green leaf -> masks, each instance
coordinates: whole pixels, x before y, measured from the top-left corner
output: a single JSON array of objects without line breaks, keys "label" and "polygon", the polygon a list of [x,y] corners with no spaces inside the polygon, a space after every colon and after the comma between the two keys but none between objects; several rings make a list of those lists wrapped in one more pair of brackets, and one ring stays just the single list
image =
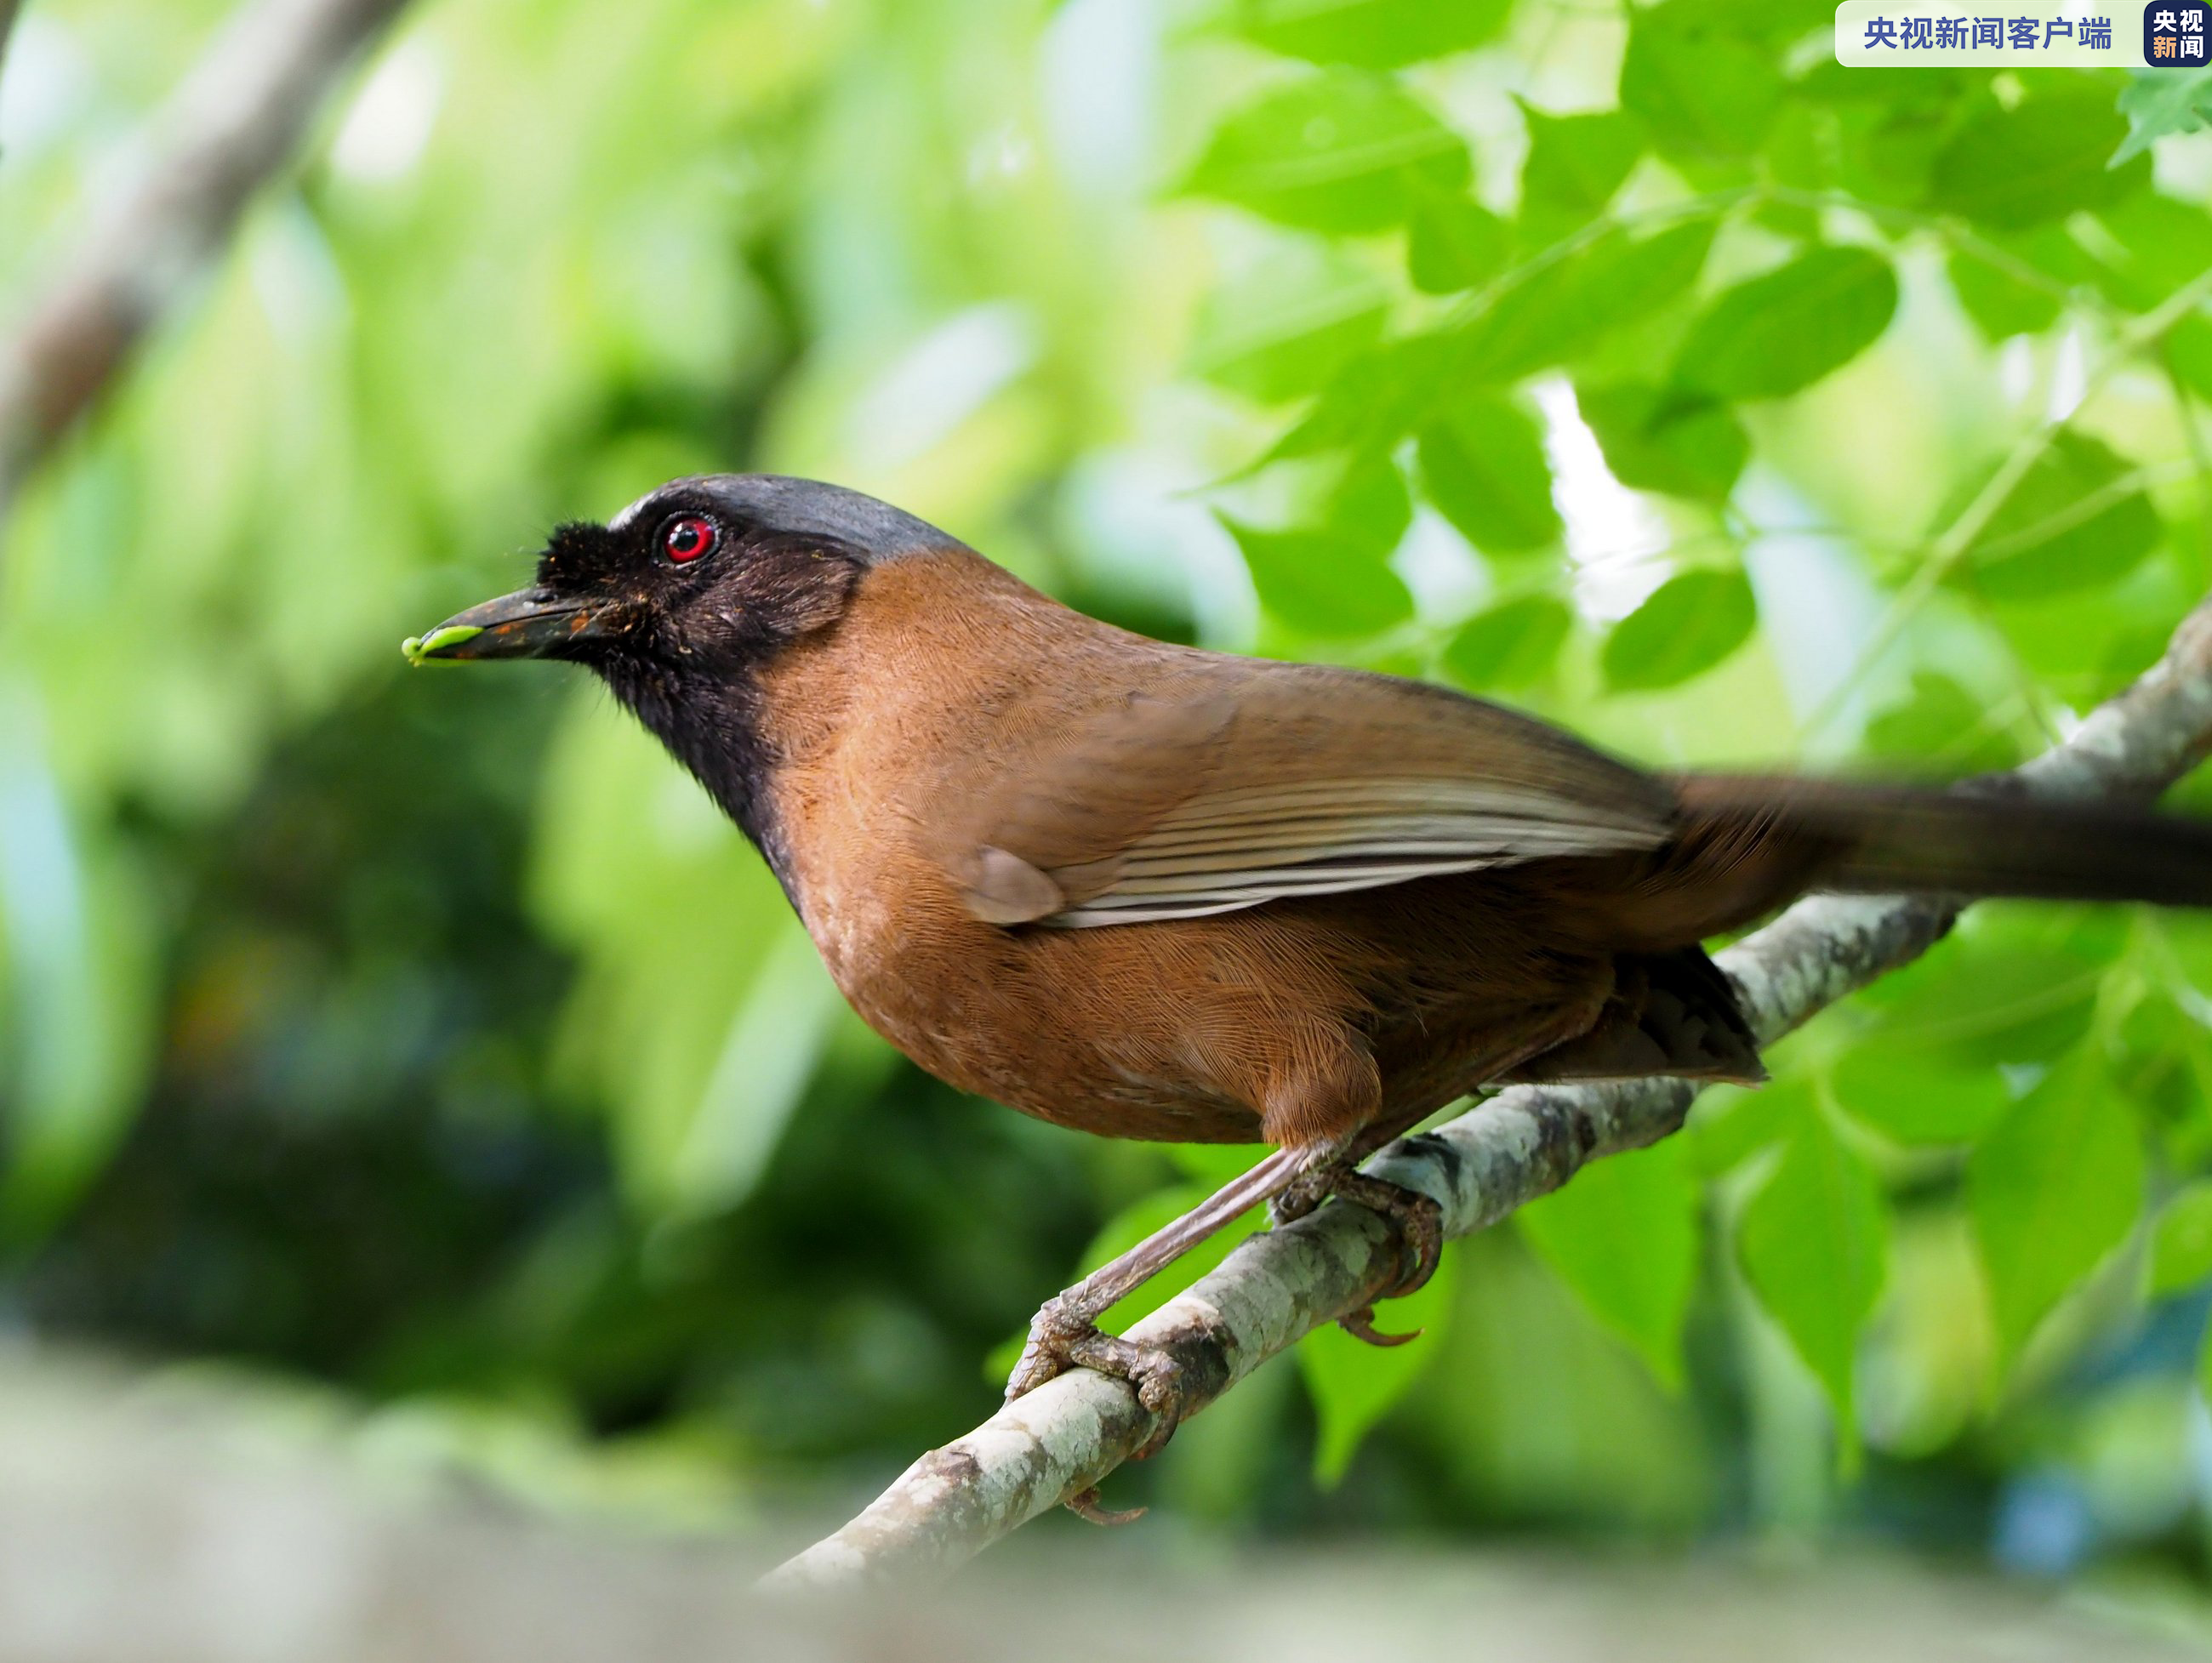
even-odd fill
[{"label": "green leaf", "polygon": [[2212,117],[2212,67],[2196,70],[2141,70],[2133,72],[2133,80],[2118,95],[2117,109],[2129,119],[2129,131],[2110,161],[2116,167],[2132,160],[2160,138],[2200,130]]},{"label": "green leaf", "polygon": [[1618,112],[1565,116],[1550,115],[1522,106],[1530,143],[1522,173],[1520,215],[1527,243],[1541,246],[1598,215],[1618,191],[1644,149],[1644,137],[1636,123]]},{"label": "green leaf", "polygon": [[1355,356],[1329,379],[1306,415],[1273,446],[1265,460],[1272,461],[1338,449],[1374,452],[1389,449],[1428,419],[1453,378],[1455,338],[1439,331],[1385,342]]},{"label": "green leaf", "polygon": [[1693,159],[1745,157],[1759,149],[1780,107],[1784,85],[1776,55],[1723,33],[1685,27],[1673,18],[1671,7],[1636,11],[1619,78],[1621,108],[1644,119],[1663,154]]},{"label": "green leaf", "polygon": [[1470,49],[1493,37],[1502,27],[1510,8],[1507,0],[1239,0],[1235,26],[1245,37],[1276,52],[1322,64],[1344,64],[1379,70],[1395,68]]},{"label": "green leaf", "polygon": [[1549,671],[1571,628],[1572,614],[1565,604],[1550,596],[1531,595],[1502,604],[1479,614],[1463,625],[1443,650],[1443,663],[1453,678],[1464,687],[1478,689],[1508,689],[1525,687]]},{"label": "green leaf", "polygon": [[2047,290],[2029,284],[1965,251],[1954,250],[1946,262],[1952,287],[1965,313],[1985,338],[1996,343],[2017,335],[2040,332],[2056,322],[2063,309],[2059,298]]},{"label": "green leaf", "polygon": [[1528,264],[1480,311],[1455,329],[1451,380],[1455,383],[1512,380],[1581,355],[1614,330],[1647,316],[1690,288],[1705,260],[1716,228],[1711,221],[1692,221],[1636,240],[1613,228],[1569,252]]},{"label": "green leaf", "polygon": [[2192,316],[2181,320],[2167,336],[2165,344],[2166,355],[2180,382],[2200,398],[2212,400],[2212,325],[2201,316]]},{"label": "green leaf", "polygon": [[1869,719],[1865,731],[1864,747],[1869,756],[1941,766],[1945,774],[1990,773],[2013,766],[2022,759],[2021,747],[2005,727],[1991,725],[1990,704],[1948,676],[1927,670],[1915,670],[1909,699],[1884,707]]},{"label": "green leaf", "polygon": [[1778,46],[1816,31],[1825,33],[1833,24],[1833,7],[1820,0],[1668,0],[1668,10],[1682,27],[1694,32],[1717,32],[1732,37]]},{"label": "green leaf", "polygon": [[1971,912],[1955,932],[1922,961],[1890,975],[1859,996],[1856,1004],[1882,1012],[1875,1035],[1885,1042],[1919,1048],[1939,1070],[1994,1070],[1999,1065],[2052,1061],[2078,1044],[2089,1029],[2105,975],[2125,936],[2124,915],[2106,910],[2014,909]]},{"label": "green leaf", "polygon": [[1562,1189],[1522,1209],[1515,1217],[1522,1233],[1605,1325],[1626,1340],[1664,1386],[1678,1387],[1682,1379],[1681,1330],[1697,1272],[1698,1187],[1676,1141],[1672,1140],[1586,1164]]},{"label": "green leaf", "polygon": [[1563,525],[1552,496],[1551,475],[1538,426],[1519,406],[1503,398],[1477,397],[1458,402],[1444,420],[1424,431],[1419,440],[1419,458],[1425,495],[1455,527],[1486,554],[1527,552],[1550,545],[1562,534]]},{"label": "green leaf", "polygon": [[1967,1168],[1966,1193],[2005,1354],[2015,1356],[2051,1309],[2124,1239],[2142,1209],[2144,1157],[2132,1116],[2087,1051],[2078,1051],[2060,1064],[2005,1117],[1977,1150]]},{"label": "green leaf", "polygon": [[1816,1112],[1813,1083],[1808,1077],[1777,1080],[1756,1089],[1720,1085],[1707,1088],[1696,1099],[1680,1138],[1692,1169],[1705,1178],[1720,1176],[1783,1139],[1803,1115]]},{"label": "green leaf", "polygon": [[1994,600],[2027,602],[2112,583],[2139,564],[2161,541],[2163,525],[2142,487],[2124,483],[2130,466],[2095,439],[2068,429],[2058,432],[1954,571],[1951,580]]},{"label": "green leaf", "polygon": [[1896,307],[1897,280],[1887,262],[1869,250],[1853,247],[1822,247],[1721,293],[1693,325],[1677,360],[1676,380],[1725,398],[1743,399],[1784,396],[1810,385],[1850,361],[1883,333]]},{"label": "green leaf", "polygon": [[1424,1369],[1444,1350],[1440,1331],[1451,1311],[1460,1258],[1457,1249],[1448,1249],[1430,1282],[1413,1294],[1377,1306],[1377,1326],[1388,1332],[1425,1331],[1422,1342],[1379,1350],[1331,1324],[1306,1334],[1296,1348],[1300,1371],[1313,1400],[1319,1424],[1316,1455],[1316,1478],[1325,1490],[1340,1483],[1366,1434],[1405,1396]]},{"label": "green leaf", "polygon": [[1338,234],[1379,231],[1406,222],[1420,188],[1456,192],[1467,186],[1470,167],[1466,145],[1423,105],[1388,79],[1352,70],[1332,70],[1274,88],[1228,117],[1186,183],[1186,190],[1237,204],[1281,223]]},{"label": "green leaf", "polygon": [[1747,1281],[1832,1398],[1844,1438],[1854,1439],[1853,1375],[1857,1338],[1886,1280],[1888,1221],[1880,1187],[1863,1162],[1816,1111],[1802,1117],[1774,1171],[1747,1205],[1739,1226],[1739,1253]]},{"label": "green leaf", "polygon": [[2139,156],[2116,167],[2107,165],[2125,137],[2124,120],[2096,84],[2069,82],[2042,91],[2008,109],[1991,100],[1974,113],[1936,155],[1931,167],[1926,203],[1935,209],[2002,228],[2024,228],[2114,203],[2148,181],[2149,159]]},{"label": "green leaf", "polygon": [[2148,1271],[2148,1293],[2152,1298],[2163,1298],[2194,1288],[2212,1277],[2212,1180],[2197,1179],[2179,1190],[2160,1210],[2152,1228]]},{"label": "green leaf", "polygon": [[1876,1035],[1861,1041],[1838,1059],[1829,1081],[1833,1099],[1855,1121],[1898,1142],[1913,1145],[1967,1143],[1978,1138],[2005,1114],[2013,1101],[2003,1076],[1995,1065],[1976,1067],[1953,1065],[1930,1054],[1930,1048]]},{"label": "green leaf", "polygon": [[1394,463],[1385,455],[1354,456],[1347,459],[1344,470],[1322,501],[1317,518],[1319,526],[1379,563],[1394,553],[1412,523],[1413,504],[1407,485]]},{"label": "green leaf", "polygon": [[1577,400],[1582,415],[1595,434],[1610,470],[1621,483],[1634,488],[1708,501],[1725,501],[1747,459],[1750,441],[1728,405],[1698,393],[1638,383],[1619,383],[1602,386],[1577,386]]},{"label": "green leaf", "polygon": [[1300,396],[1327,379],[1355,354],[1376,343],[1382,334],[1389,296],[1380,279],[1326,245],[1309,239],[1284,237],[1239,277],[1212,292],[1201,310],[1188,361],[1191,372],[1256,400],[1271,403]]},{"label": "green leaf", "polygon": [[1462,323],[1389,341],[1356,355],[1323,386],[1311,410],[1271,448],[1269,460],[1338,449],[1385,450],[1441,413],[1446,395],[1475,385],[1513,380],[1584,352],[1613,330],[1647,315],[1682,294],[1694,282],[1714,236],[1711,221],[1690,222],[1637,240],[1611,230],[1585,246],[1520,268]]},{"label": "green leaf", "polygon": [[1719,664],[1748,640],[1756,622],[1756,607],[1749,584],[1741,572],[1692,571],[1671,578],[1616,627],[1604,646],[1601,662],[1607,683],[1617,690],[1650,690],[1674,686]]},{"label": "green leaf", "polygon": [[1224,522],[1243,550],[1262,604],[1272,615],[1304,634],[1322,639],[1355,639],[1376,634],[1409,620],[1415,611],[1412,595],[1395,573],[1357,541],[1330,531],[1304,530],[1271,531],[1243,525],[1224,518]]},{"label": "green leaf", "polygon": [[1407,267],[1414,286],[1426,294],[1457,293],[1493,278],[1503,270],[1510,250],[1511,234],[1506,222],[1467,196],[1425,190],[1416,192],[1408,234]]},{"label": "green leaf", "polygon": [[[2095,219],[2108,236],[2091,236],[2087,249],[2064,227],[2045,226],[2032,234],[2039,252],[2034,263],[2045,270],[2073,255],[2073,270],[2052,273],[2064,280],[2093,282],[2119,307],[2134,312],[2150,312],[2212,266],[2212,220],[2200,204],[2143,191],[2100,211]],[[2051,255],[2040,254],[2045,245],[2053,246]],[[2015,235],[2014,245],[2027,240]]]}]

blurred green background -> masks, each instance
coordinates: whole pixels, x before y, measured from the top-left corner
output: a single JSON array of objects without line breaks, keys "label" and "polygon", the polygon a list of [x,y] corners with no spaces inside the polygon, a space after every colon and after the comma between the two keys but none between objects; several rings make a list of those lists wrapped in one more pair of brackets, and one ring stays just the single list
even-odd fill
[{"label": "blurred green background", "polygon": [[[950,1091],[904,1064],[842,1008],[763,866],[673,764],[580,677],[550,668],[410,673],[398,639],[520,578],[544,532],[687,471],[762,468],[827,477],[899,501],[1073,603],[1162,636],[1425,675],[1540,711],[1649,764],[1782,762],[1954,775],[2032,754],[2144,667],[2212,577],[2205,407],[2212,394],[2212,149],[2202,75],[1841,70],[1811,0],[424,0],[364,63],[193,299],[17,501],[0,553],[0,1320],[18,1332],[276,1378],[356,1406],[391,1458],[459,1469],[531,1502],[665,1524],[767,1531],[786,1509],[848,1504],[990,1411],[1005,1345],[1046,1294],[1249,1156],[1090,1142]],[[2198,1358],[2212,1293],[2212,926],[2140,911],[1984,907],[1926,961],[1788,1042],[1766,1091],[1709,1094],[1686,1136],[1600,1167],[1451,1257],[1401,1351],[1317,1334],[1109,1488],[1155,1505],[1152,1536],[1881,1543],[2211,1617],[2212,1435]],[[209,0],[32,0],[0,82],[0,295],[46,269],[222,16]]]}]

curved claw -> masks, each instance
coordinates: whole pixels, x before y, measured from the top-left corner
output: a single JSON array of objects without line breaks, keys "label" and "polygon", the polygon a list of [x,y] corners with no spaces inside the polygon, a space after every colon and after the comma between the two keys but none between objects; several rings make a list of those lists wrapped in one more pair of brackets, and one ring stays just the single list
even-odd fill
[{"label": "curved claw", "polygon": [[1368,1344],[1386,1348],[1394,1347],[1410,1343],[1422,1337],[1425,1331],[1419,1327],[1404,1332],[1388,1332],[1377,1330],[1374,1326],[1375,1308],[1370,1303],[1338,1319],[1340,1327]]},{"label": "curved claw", "polygon": [[1435,1199],[1422,1192],[1382,1180],[1364,1173],[1354,1172],[1340,1175],[1334,1186],[1339,1198],[1372,1210],[1395,1227],[1401,1244],[1401,1262],[1412,1261],[1397,1284],[1389,1290],[1391,1296],[1402,1296],[1419,1290],[1431,1278],[1441,1261],[1443,1244],[1443,1208]]},{"label": "curved claw", "polygon": [[1103,1505],[1098,1487],[1093,1484],[1068,1498],[1064,1504],[1066,1508],[1088,1522],[1103,1527],[1114,1528],[1133,1523],[1148,1511],[1147,1508],[1140,1506],[1125,1509],[1115,1509]]}]

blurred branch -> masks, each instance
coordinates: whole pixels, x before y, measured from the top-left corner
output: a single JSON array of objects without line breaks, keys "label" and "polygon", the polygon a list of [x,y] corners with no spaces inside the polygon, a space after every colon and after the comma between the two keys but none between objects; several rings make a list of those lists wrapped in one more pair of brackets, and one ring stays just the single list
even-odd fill
[{"label": "blurred branch", "polygon": [[4,70],[8,45],[19,9],[18,0],[0,0],[0,70]]},{"label": "blurred branch", "polygon": [[[858,1517],[778,1569],[770,1587],[826,1587],[944,1574],[1024,1523],[1095,1484],[1146,1441],[1151,1420],[1124,1382],[1079,1369],[1006,1406],[969,1435],[922,1457]],[[1696,1092],[1690,1082],[1661,1078],[1607,1087],[1514,1087],[1431,1133],[1403,1140],[1378,1155],[1370,1169],[1437,1198],[1452,1237],[1482,1229],[1562,1184],[1589,1160],[1651,1144],[1680,1128]],[[1365,1209],[1333,1202],[1302,1222],[1249,1238],[1219,1268],[1133,1328],[1132,1335],[1176,1354],[1202,1407],[1307,1332],[1377,1297],[1398,1272],[1382,1221]],[[1741,990],[1763,1044],[1775,1040],[1868,981],[1918,956],[1948,931],[1961,903],[1933,898],[1813,896],[1718,956]],[[1989,785],[2053,798],[2154,795],[2212,750],[2212,599],[2185,618],[2162,659],[2128,690],[2094,712],[2068,742]]]},{"label": "blurred branch", "polygon": [[[356,52],[400,9],[405,0],[260,0],[234,15],[150,125],[143,147],[147,160],[110,199],[98,206],[81,241],[65,254],[0,351],[0,519],[30,469],[106,389],[146,331],[220,252],[252,193],[285,163],[323,100]],[[0,0],[0,46],[16,1]]]}]

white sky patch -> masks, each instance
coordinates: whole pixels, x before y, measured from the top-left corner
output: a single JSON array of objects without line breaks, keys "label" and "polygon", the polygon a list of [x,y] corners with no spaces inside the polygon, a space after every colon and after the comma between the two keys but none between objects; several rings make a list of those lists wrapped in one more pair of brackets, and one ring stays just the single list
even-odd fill
[{"label": "white sky patch", "polygon": [[1573,601],[1587,619],[1603,622],[1626,616],[1670,574],[1670,564],[1657,555],[1670,542],[1668,528],[1650,505],[1612,476],[1593,432],[1581,416],[1571,383],[1555,375],[1537,382],[1531,391],[1545,422],[1545,445],[1553,474],[1553,495],[1565,524],[1567,554],[1578,569]]},{"label": "white sky patch", "polygon": [[246,240],[247,270],[256,295],[276,333],[291,347],[305,347],[343,320],[349,307],[343,278],[318,222],[294,200],[287,199]]},{"label": "white sky patch", "polygon": [[1160,21],[1151,0],[1069,0],[1054,14],[1041,39],[1038,62],[1042,118],[1051,149],[1064,174],[1082,188],[1107,195],[1135,196],[1151,169]]},{"label": "white sky patch", "polygon": [[1028,171],[1034,158],[1034,146],[1015,122],[1004,123],[971,147],[966,157],[965,173],[968,183],[975,186],[995,179],[1011,179]]},{"label": "white sky patch", "polygon": [[[1880,624],[1885,604],[1850,541],[1822,528],[1820,513],[1784,476],[1763,466],[1753,466],[1736,491],[1736,500],[1762,533],[1746,543],[1742,560],[1758,603],[1760,628],[1794,715],[1802,722],[1839,692]],[[1814,743],[1847,750],[1871,708],[1905,690],[1904,675],[1893,665],[1883,665],[1867,673],[1842,708],[1843,720],[1829,723]]]},{"label": "white sky patch", "polygon": [[1001,301],[970,307],[945,320],[896,359],[851,405],[846,439],[850,453],[878,470],[898,468],[923,456],[1034,364],[1038,352],[1038,330],[1028,310],[1018,303]]},{"label": "white sky patch", "polygon": [[89,98],[93,77],[85,58],[68,28],[33,6],[17,18],[0,71],[0,149],[13,164],[27,161],[67,137]]},{"label": "white sky patch", "polygon": [[1424,616],[1449,618],[1467,613],[1486,598],[1492,586],[1483,567],[1473,556],[1465,540],[1439,515],[1425,506],[1418,506],[1407,533],[1391,556],[1392,569],[1408,586]]},{"label": "white sky patch", "polygon": [[2052,366],[2046,410],[2047,419],[2054,422],[2067,421],[2086,397],[2087,376],[2086,344],[2080,327],[2069,328],[2057,343]]},{"label": "white sky patch", "polygon": [[1237,546],[1200,495],[1209,478],[1192,466],[1188,452],[1146,445],[1092,452],[1078,462],[1068,475],[1060,502],[1062,531],[1093,584],[1133,589],[1152,601],[1189,607],[1201,643],[1231,650],[1249,648],[1259,627],[1259,608],[1249,569]]},{"label": "white sky patch", "polygon": [[419,34],[404,39],[385,55],[363,83],[342,123],[331,150],[333,170],[349,179],[369,184],[389,183],[404,176],[419,163],[433,132],[444,94],[447,73],[443,58],[429,41]]}]

